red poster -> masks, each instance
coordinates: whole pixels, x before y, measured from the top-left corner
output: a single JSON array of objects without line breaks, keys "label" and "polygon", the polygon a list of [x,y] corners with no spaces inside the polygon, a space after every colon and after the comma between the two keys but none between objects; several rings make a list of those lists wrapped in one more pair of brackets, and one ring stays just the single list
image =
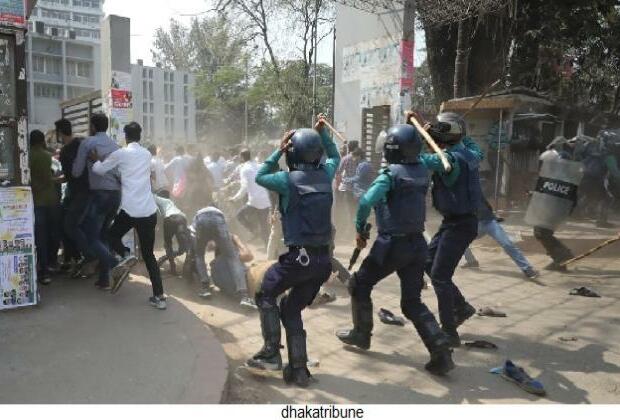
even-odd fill
[{"label": "red poster", "polygon": [[112,103],[112,108],[121,109],[128,109],[132,108],[132,92],[125,90],[115,89],[111,89]]},{"label": "red poster", "polygon": [[414,40],[401,40],[400,50],[401,56],[401,90],[410,90],[413,88],[414,74]]}]

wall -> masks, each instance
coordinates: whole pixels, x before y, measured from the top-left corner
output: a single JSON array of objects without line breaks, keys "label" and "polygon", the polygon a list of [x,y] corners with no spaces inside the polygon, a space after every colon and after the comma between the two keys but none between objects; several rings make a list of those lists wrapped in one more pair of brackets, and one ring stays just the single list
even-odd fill
[{"label": "wall", "polygon": [[[357,140],[361,138],[361,111],[363,106],[391,105],[393,120],[398,118],[400,98],[400,69],[399,46],[402,32],[395,24],[390,14],[379,16],[338,4],[336,4],[336,29],[337,33],[336,48],[335,119],[336,128],[344,133],[349,140]],[[402,21],[400,14],[397,19]]]}]

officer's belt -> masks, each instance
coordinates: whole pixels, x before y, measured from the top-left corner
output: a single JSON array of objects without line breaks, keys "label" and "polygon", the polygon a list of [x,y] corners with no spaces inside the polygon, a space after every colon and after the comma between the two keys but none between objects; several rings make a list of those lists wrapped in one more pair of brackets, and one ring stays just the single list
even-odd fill
[{"label": "officer's belt", "polygon": [[293,245],[289,246],[289,251],[297,251],[303,248],[310,255],[317,255],[322,254],[329,253],[329,247],[328,245],[322,246],[302,246]]}]

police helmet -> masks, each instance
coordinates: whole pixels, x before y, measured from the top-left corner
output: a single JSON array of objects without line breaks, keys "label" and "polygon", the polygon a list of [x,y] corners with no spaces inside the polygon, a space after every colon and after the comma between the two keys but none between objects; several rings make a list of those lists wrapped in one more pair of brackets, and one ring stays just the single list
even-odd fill
[{"label": "police helmet", "polygon": [[297,129],[291,138],[291,144],[286,153],[286,160],[287,164],[291,170],[302,169],[306,165],[313,165],[317,167],[324,152],[320,136],[316,130],[307,128],[300,128],[302,129]]},{"label": "police helmet", "polygon": [[387,162],[392,164],[403,163],[414,163],[418,161],[418,157],[422,147],[422,142],[419,134],[413,126],[406,124],[401,124],[390,127],[385,133],[383,130],[377,139],[377,145],[376,150],[378,153],[382,152]]},{"label": "police helmet", "polygon": [[466,124],[460,115],[452,112],[442,112],[437,117],[438,122],[432,125],[428,132],[436,142],[450,145],[458,143],[466,134]]}]

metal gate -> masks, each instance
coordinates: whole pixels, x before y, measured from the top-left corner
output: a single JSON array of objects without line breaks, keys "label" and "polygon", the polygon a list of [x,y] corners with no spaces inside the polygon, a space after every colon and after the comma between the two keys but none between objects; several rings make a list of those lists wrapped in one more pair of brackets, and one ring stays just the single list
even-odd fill
[{"label": "metal gate", "polygon": [[382,153],[377,153],[375,147],[377,139],[381,131],[389,129],[390,123],[390,106],[386,105],[362,109],[362,136],[360,146],[365,153],[366,157],[376,171],[378,171],[382,165],[383,160]]}]

